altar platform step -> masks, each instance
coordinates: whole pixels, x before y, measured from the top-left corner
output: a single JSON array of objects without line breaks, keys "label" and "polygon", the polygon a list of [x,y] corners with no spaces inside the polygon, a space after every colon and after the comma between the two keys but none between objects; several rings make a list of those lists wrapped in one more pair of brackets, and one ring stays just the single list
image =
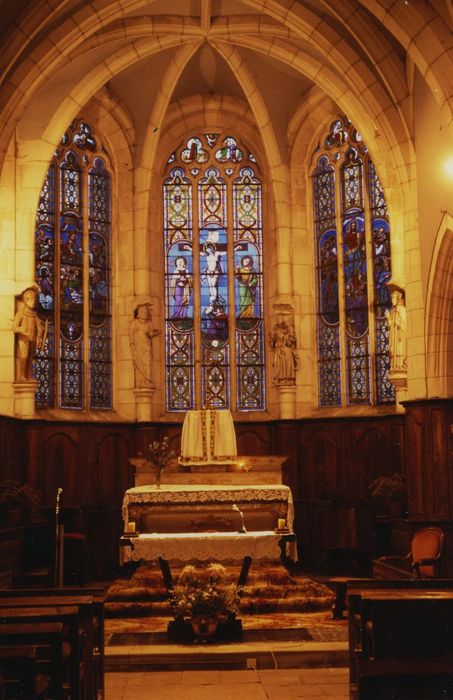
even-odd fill
[{"label": "altar platform step", "polygon": [[178,645],[170,644],[109,646],[105,646],[105,670],[108,672],[159,671],[204,670],[214,669],[221,670],[317,668],[340,668],[349,666],[348,642],[307,642],[303,643],[291,642],[248,642],[244,641],[221,645],[209,644]]},{"label": "altar platform step", "polygon": [[243,618],[243,638],[239,641],[172,643],[168,641],[167,632],[168,618],[145,619],[142,625],[139,620],[106,620],[105,655],[106,670],[111,671],[181,670],[272,669],[344,667],[348,665],[348,629],[346,621],[333,621],[329,615],[315,614],[284,616],[273,615]]}]

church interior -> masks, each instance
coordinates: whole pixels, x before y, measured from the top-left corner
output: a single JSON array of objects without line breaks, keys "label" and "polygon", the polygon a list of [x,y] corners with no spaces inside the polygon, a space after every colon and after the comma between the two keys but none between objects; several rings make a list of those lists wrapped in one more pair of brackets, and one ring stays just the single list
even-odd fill
[{"label": "church interior", "polygon": [[[447,0],[0,0],[0,608],[0,697],[128,700],[152,697],[212,697],[213,690],[260,699],[326,696],[338,699],[453,698],[451,613],[453,590],[453,2]],[[147,663],[108,647],[106,640],[123,634],[125,610],[135,610],[135,633],[142,634],[151,587],[141,600],[122,601],[123,589],[156,585],[170,598],[180,565],[196,562],[203,572],[222,562],[244,587],[242,622],[233,613],[219,625],[227,653],[254,631],[253,615],[266,619],[259,591],[274,586],[254,578],[271,559],[280,569],[280,608],[269,608],[267,627],[281,627],[299,646],[278,665],[260,668],[258,647],[248,646],[237,666],[218,661],[203,633],[194,655],[212,653],[205,666]],[[304,661],[297,629],[303,624],[320,644],[320,655]],[[73,664],[63,659],[68,630],[87,641]],[[186,622],[167,628],[173,646],[193,643]],[[321,596],[323,608],[311,608],[319,623],[307,622],[307,595]],[[164,630],[150,624],[148,646],[156,651]],[[36,648],[49,650],[46,667]]]}]

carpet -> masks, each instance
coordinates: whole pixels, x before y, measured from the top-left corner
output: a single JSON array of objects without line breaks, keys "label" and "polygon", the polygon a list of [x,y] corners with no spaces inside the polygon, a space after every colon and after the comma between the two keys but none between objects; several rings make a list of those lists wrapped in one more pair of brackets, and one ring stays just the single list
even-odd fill
[{"label": "carpet", "polygon": [[[292,629],[267,629],[245,630],[241,641],[246,643],[257,642],[289,642],[313,641],[312,635],[304,628],[296,628]],[[113,633],[109,639],[108,646],[129,646],[148,645],[165,644],[168,640],[167,632],[125,632],[123,633]]]},{"label": "carpet", "polygon": [[[241,600],[241,615],[323,611],[330,609],[334,598],[332,591],[325,585],[317,582],[306,576],[290,574],[281,564],[268,564],[259,562],[252,564]],[[139,566],[130,577],[119,578],[111,584],[106,594],[105,609],[107,617],[161,616],[172,615],[167,593],[159,566],[154,563],[146,563]],[[226,584],[238,581],[239,566],[227,566]],[[177,580],[179,570],[175,568],[172,573],[174,580]],[[203,576],[203,568],[200,566],[200,576]]]},{"label": "carpet", "polygon": [[[285,641],[342,642],[348,642],[348,625],[347,620],[333,620],[330,611],[321,612],[299,613],[280,613],[257,615],[241,615],[244,641],[249,641],[253,638],[257,641],[279,642]],[[130,641],[140,645],[164,643],[168,643],[167,628],[172,617],[161,617],[155,615],[126,618],[114,617],[105,620],[105,631],[106,647],[115,646],[128,646]]]}]

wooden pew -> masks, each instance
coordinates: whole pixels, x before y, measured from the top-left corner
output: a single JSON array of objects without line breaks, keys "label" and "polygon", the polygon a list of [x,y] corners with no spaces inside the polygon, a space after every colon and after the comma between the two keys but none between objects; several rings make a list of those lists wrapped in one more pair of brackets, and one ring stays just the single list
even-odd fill
[{"label": "wooden pew", "polygon": [[[5,650],[12,647],[19,649],[25,654],[25,649],[33,648],[33,653],[30,658],[33,658],[33,694],[28,697],[32,700],[36,697],[36,682],[40,676],[49,678],[50,696],[55,700],[65,700],[68,696],[69,688],[64,686],[62,673],[63,663],[63,652],[64,632],[62,623],[34,622],[28,623],[4,624],[0,626],[0,649],[4,650],[2,654],[6,655]],[[25,663],[23,670],[23,683],[27,687],[27,680],[30,670]],[[3,683],[5,683],[5,673]]]},{"label": "wooden pew", "polygon": [[378,700],[394,697],[400,699],[453,698],[453,631],[451,624],[453,617],[453,582],[440,580],[382,581],[375,580],[352,582],[348,587],[348,598],[351,698],[355,700]]},{"label": "wooden pew", "polygon": [[49,684],[49,676],[40,672],[36,646],[0,647],[0,699],[15,697],[20,698],[35,698],[39,700],[46,698]]},{"label": "wooden pew", "polygon": [[26,606],[18,607],[0,607],[0,621],[2,625],[8,624],[27,623],[60,622],[63,626],[63,641],[64,641],[62,666],[63,686],[70,690],[73,697],[81,698],[85,697],[86,655],[84,646],[86,642],[84,632],[80,629],[79,620],[80,606],[51,606],[30,607]]},{"label": "wooden pew", "polygon": [[[0,591],[0,618],[4,608],[21,608],[28,609],[30,615],[54,620],[60,614],[65,620],[68,632],[72,639],[71,645],[78,650],[76,654],[78,669],[75,660],[71,668],[71,684],[76,683],[76,669],[77,671],[77,687],[73,688],[74,697],[83,700],[96,700],[104,695],[104,590],[98,589],[53,588],[55,589],[12,589],[8,591]],[[70,622],[70,614],[65,608],[76,607],[77,613]],[[47,608],[46,612],[40,613],[39,608]]]}]

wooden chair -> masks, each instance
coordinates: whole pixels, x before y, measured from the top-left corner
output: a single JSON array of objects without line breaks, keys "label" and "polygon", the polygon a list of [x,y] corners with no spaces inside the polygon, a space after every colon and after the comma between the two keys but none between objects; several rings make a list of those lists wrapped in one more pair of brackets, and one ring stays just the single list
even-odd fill
[{"label": "wooden chair", "polygon": [[414,533],[411,542],[410,550],[405,557],[393,556],[385,556],[373,561],[373,575],[377,578],[439,578],[439,566],[445,537],[443,531],[435,526],[421,529]]}]

